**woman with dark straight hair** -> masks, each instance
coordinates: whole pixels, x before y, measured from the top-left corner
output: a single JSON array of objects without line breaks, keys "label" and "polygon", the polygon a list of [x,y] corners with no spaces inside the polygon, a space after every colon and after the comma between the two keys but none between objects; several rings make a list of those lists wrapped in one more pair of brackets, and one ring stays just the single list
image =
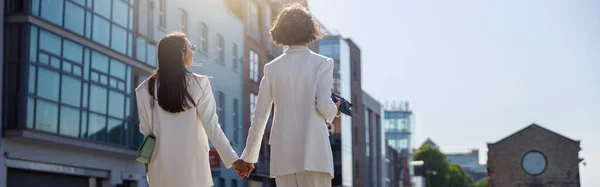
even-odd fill
[{"label": "woman with dark straight hair", "polygon": [[208,153],[210,149],[208,139],[212,142],[227,168],[235,166],[236,170],[248,171],[247,166],[239,159],[219,125],[214,98],[208,77],[199,75],[190,72],[186,69],[192,65],[195,46],[191,45],[184,33],[169,33],[159,41],[157,48],[158,67],[149,78],[138,86],[135,91],[137,100],[140,123],[139,127],[142,134],[156,136],[155,148],[148,167],[148,182],[150,186],[205,187],[213,185]]}]

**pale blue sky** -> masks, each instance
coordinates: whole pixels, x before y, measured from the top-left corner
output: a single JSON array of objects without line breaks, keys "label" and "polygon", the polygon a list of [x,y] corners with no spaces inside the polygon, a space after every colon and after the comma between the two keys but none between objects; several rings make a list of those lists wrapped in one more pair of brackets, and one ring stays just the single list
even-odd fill
[{"label": "pale blue sky", "polygon": [[309,0],[309,6],[316,17],[331,30],[336,30],[344,36],[352,38],[362,49],[363,90],[380,100],[409,100],[416,115],[416,126],[413,146],[417,146],[429,136],[445,150],[467,150],[471,148],[482,148],[482,163],[486,160],[486,143],[495,142],[533,122],[571,138],[582,141],[580,156],[585,158],[587,166],[580,165],[582,187],[592,187],[600,183],[600,94],[600,1],[594,0],[561,1],[557,0],[514,0],[492,1],[470,0],[447,1],[365,0]]}]

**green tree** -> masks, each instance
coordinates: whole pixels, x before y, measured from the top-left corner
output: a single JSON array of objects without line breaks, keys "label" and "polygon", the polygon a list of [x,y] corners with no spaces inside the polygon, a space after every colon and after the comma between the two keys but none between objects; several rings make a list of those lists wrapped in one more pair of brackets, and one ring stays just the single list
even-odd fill
[{"label": "green tree", "polygon": [[481,179],[474,183],[474,187],[488,187],[489,185],[489,181],[488,177],[485,177]]},{"label": "green tree", "polygon": [[451,163],[449,168],[449,172],[447,173],[446,177],[448,181],[448,187],[469,187],[472,182],[472,178],[464,170],[460,165],[453,163]]},{"label": "green tree", "polygon": [[432,147],[428,145],[423,145],[415,152],[414,156],[414,160],[419,160],[424,162],[424,167],[425,171],[435,171],[437,175],[428,175],[429,180],[431,187],[444,187],[448,186],[447,174],[449,171],[449,163],[446,157],[439,149]]}]

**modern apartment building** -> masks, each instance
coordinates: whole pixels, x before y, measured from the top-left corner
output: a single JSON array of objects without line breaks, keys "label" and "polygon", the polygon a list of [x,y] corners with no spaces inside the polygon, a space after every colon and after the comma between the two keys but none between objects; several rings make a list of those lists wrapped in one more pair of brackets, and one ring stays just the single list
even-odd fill
[{"label": "modern apartment building", "polygon": [[368,180],[367,171],[361,168],[367,168],[366,146],[365,123],[364,109],[362,100],[363,94],[360,82],[360,50],[356,44],[350,39],[344,38],[338,35],[327,36],[318,42],[318,53],[334,59],[333,86],[332,91],[338,93],[349,101],[353,103],[353,117],[343,115],[335,120],[331,128],[331,141],[334,161],[334,173],[333,186],[368,186]]},{"label": "modern apartment building", "polygon": [[[144,166],[135,161],[136,149],[143,138],[138,129],[138,121],[133,89],[150,74],[156,66],[156,42],[165,34],[172,31],[181,31],[187,33],[191,42],[199,47],[195,59],[202,65],[191,69],[196,72],[212,76],[219,114],[223,130],[230,139],[236,151],[240,152],[245,140],[233,138],[241,135],[242,109],[239,105],[243,102],[241,65],[243,40],[243,22],[230,12],[224,0],[208,1],[162,0],[7,0],[5,9],[4,33],[3,80],[2,136],[0,151],[6,153],[0,159],[1,166],[0,186],[38,186],[49,183],[55,183],[67,186],[145,186]],[[213,175],[216,186],[242,186],[234,170],[225,170],[220,161],[213,165]]]},{"label": "modern apartment building", "polygon": [[385,171],[383,166],[385,160],[384,156],[385,140],[383,134],[383,127],[381,121],[383,113],[383,105],[375,99],[365,92],[364,91],[362,97],[364,105],[365,135],[365,147],[366,153],[365,153],[367,162],[364,168],[367,172],[366,185],[372,187],[382,187],[384,184]]}]

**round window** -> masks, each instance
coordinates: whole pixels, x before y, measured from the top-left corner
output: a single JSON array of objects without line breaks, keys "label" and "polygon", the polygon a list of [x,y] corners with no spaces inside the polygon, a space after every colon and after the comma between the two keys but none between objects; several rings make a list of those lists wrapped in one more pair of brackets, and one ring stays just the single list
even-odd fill
[{"label": "round window", "polygon": [[523,156],[522,163],[522,167],[525,172],[531,175],[538,175],[545,171],[545,170],[547,166],[547,162],[546,158],[541,152],[537,151],[531,151],[527,153]]}]

